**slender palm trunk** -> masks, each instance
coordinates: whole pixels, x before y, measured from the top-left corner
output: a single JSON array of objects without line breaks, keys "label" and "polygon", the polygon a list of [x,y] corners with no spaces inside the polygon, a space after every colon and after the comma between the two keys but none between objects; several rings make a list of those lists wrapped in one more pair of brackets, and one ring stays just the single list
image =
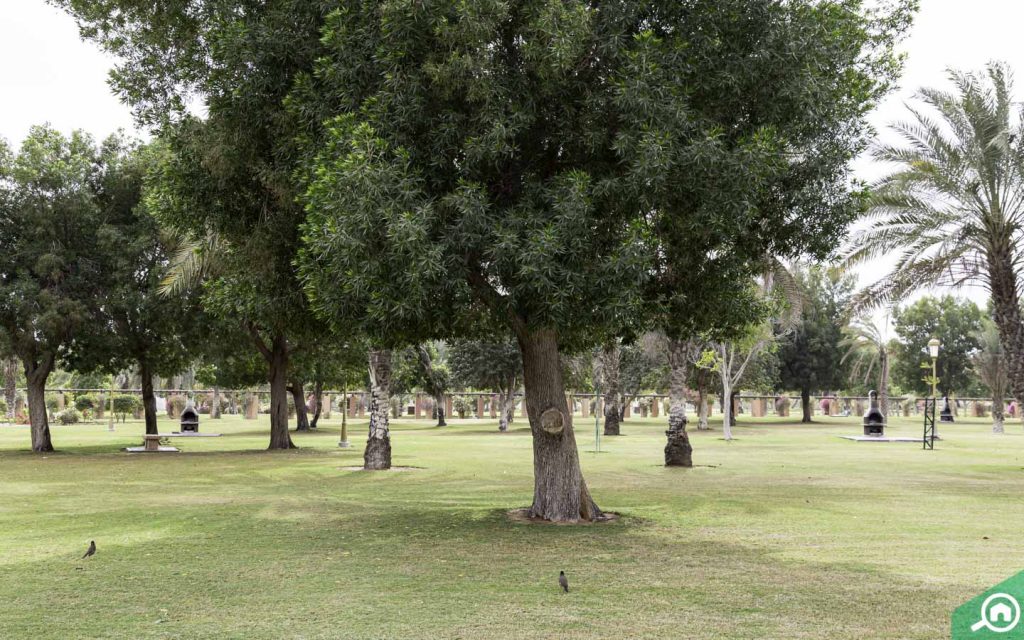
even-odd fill
[{"label": "slender palm trunk", "polygon": [[692,467],[692,447],[686,429],[687,425],[686,408],[686,372],[688,364],[687,353],[687,342],[670,338],[668,348],[668,360],[670,368],[670,399],[668,440],[665,450],[665,466],[677,466]]},{"label": "slender palm trunk", "polygon": [[986,254],[994,318],[999,330],[1000,338],[1006,357],[1008,379],[1012,397],[1024,400],[1024,319],[1021,312],[1017,278],[1009,235],[1005,234]]},{"label": "slender palm trunk", "polygon": [[889,389],[890,365],[888,355],[885,347],[883,344],[879,350],[879,362],[880,366],[879,377],[879,398],[880,410],[883,416],[884,422],[887,423],[889,404]]},{"label": "slender palm trunk", "polygon": [[1001,390],[994,390],[992,397],[992,420],[993,424],[992,429],[994,434],[1003,434],[1005,430],[1004,425],[1004,397]]},{"label": "slender palm trunk", "polygon": [[369,432],[364,455],[364,468],[368,470],[385,470],[391,468],[391,447],[389,429],[390,381],[391,381],[392,355],[390,350],[374,349],[369,352],[369,373],[371,390]]},{"label": "slender palm trunk", "polygon": [[620,435],[620,422],[622,418],[622,408],[620,404],[620,363],[621,357],[619,342],[616,339],[602,349],[602,367],[604,372],[605,398],[605,413],[604,436],[615,436]]},{"label": "slender palm trunk", "polygon": [[532,330],[522,327],[517,330],[517,338],[523,361],[525,400],[533,441],[534,465],[534,497],[530,512],[531,516],[557,522],[590,521],[602,514],[592,499],[581,472],[572,421],[565,392],[556,334],[553,329],[540,329]]},{"label": "slender palm trunk", "polygon": [[39,361],[32,358],[23,358],[24,371],[26,376],[28,401],[31,431],[31,443],[33,452],[50,452],[54,450],[51,439],[45,397],[45,389],[47,380],[55,361],[53,354],[46,354]]}]

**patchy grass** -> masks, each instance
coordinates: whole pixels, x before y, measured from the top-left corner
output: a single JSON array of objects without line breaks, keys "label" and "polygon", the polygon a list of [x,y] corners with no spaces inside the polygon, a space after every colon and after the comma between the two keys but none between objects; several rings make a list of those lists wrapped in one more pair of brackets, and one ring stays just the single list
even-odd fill
[{"label": "patchy grass", "polygon": [[[626,421],[621,438],[602,438],[602,453],[593,454],[593,422],[576,419],[585,476],[600,507],[622,514],[620,521],[594,526],[549,527],[512,522],[505,512],[531,502],[531,440],[521,420],[511,434],[498,434],[495,421],[456,420],[441,430],[425,422],[397,422],[393,432],[394,463],[416,469],[388,474],[345,470],[361,463],[364,422],[349,423],[353,449],[338,449],[336,418],[312,435],[296,434],[297,452],[265,452],[268,424],[230,417],[201,425],[226,437],[183,442],[183,454],[125,454],[119,448],[141,442],[142,424],[54,427],[55,455],[30,454],[27,427],[0,428],[0,638],[308,638],[898,638],[945,638],[952,608],[1024,566],[1020,536],[1024,518],[1024,430],[1018,422],[996,437],[982,418],[941,427],[946,439],[929,452],[914,444],[852,443],[836,436],[860,431],[857,418],[825,418],[810,427],[771,419],[740,425],[735,442],[724,443],[719,430],[693,434],[697,469],[667,469],[660,466],[666,424],[656,419]],[[919,435],[917,419],[896,419],[890,433]],[[565,569],[573,591],[559,594],[558,570]],[[94,558],[79,560],[93,538],[100,549]]]}]

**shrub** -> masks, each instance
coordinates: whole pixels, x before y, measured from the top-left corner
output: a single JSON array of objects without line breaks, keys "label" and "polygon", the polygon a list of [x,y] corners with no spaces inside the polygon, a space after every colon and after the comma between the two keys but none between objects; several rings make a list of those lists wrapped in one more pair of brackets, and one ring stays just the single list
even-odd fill
[{"label": "shrub", "polygon": [[47,393],[45,397],[45,404],[47,408],[50,412],[56,412],[58,408],[58,393]]},{"label": "shrub", "polygon": [[55,416],[57,420],[60,424],[67,425],[75,424],[81,421],[82,417],[81,413],[77,410],[73,408],[69,408],[59,413]]},{"label": "shrub", "polygon": [[128,414],[133,414],[141,405],[141,400],[134,395],[122,394],[113,397],[113,409],[115,416],[119,418],[124,423]]},{"label": "shrub", "polygon": [[467,413],[472,413],[475,406],[475,398],[460,395],[453,398],[452,405],[454,411],[458,414],[460,419],[464,419]]},{"label": "shrub", "polygon": [[186,406],[186,398],[181,395],[172,395],[166,400],[167,416],[171,418],[178,418]]},{"label": "shrub", "polygon": [[75,396],[74,403],[74,408],[81,412],[84,418],[88,419],[99,402],[95,395],[88,394]]}]

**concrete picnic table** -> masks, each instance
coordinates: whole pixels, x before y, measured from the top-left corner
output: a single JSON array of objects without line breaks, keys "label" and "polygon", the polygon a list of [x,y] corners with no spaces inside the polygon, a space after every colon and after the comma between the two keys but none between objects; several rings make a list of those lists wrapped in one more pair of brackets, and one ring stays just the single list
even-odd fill
[{"label": "concrete picnic table", "polygon": [[222,434],[216,433],[178,432],[173,433],[153,434],[144,434],[144,445],[140,447],[127,447],[125,451],[134,453],[137,452],[179,452],[178,448],[171,446],[160,446],[160,441],[164,439],[175,438],[190,438],[221,437]]}]

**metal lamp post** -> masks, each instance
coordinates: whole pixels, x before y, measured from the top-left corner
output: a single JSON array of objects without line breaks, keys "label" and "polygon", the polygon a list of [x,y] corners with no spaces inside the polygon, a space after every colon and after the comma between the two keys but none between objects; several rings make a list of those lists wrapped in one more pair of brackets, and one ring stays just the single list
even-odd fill
[{"label": "metal lamp post", "polygon": [[931,430],[930,441],[925,443],[928,448],[933,448],[934,444],[934,440],[939,438],[936,426],[937,392],[937,359],[941,343],[937,338],[932,338],[928,343],[929,354],[932,360],[932,366],[930,410],[927,401],[925,414],[926,426],[926,440],[927,440],[929,425]]},{"label": "metal lamp post", "polygon": [[932,361],[932,397],[937,399],[937,359],[941,342],[936,338],[932,338],[928,343],[928,348]]}]

